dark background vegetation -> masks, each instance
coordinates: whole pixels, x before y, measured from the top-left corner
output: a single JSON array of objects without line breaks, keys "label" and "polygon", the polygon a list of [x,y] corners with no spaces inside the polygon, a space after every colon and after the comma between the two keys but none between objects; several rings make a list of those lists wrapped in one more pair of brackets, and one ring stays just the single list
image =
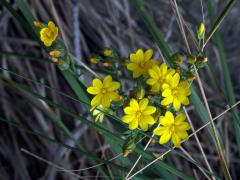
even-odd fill
[{"label": "dark background vegetation", "polygon": [[[146,49],[151,48],[155,50],[155,58],[159,57],[158,50],[147,30],[128,0],[68,0],[55,1],[51,0],[30,0],[26,1],[35,17],[41,21],[46,22],[53,19],[59,25],[63,33],[62,35],[71,53],[75,55],[78,59],[93,68],[99,68],[90,64],[88,58],[93,54],[99,53],[104,47],[113,47],[119,51],[122,56],[128,57],[129,53],[133,52],[139,48]],[[1,67],[10,71],[1,69],[1,74],[8,78],[26,85],[33,90],[78,113],[88,116],[80,103],[57,92],[18,75],[46,84],[74,98],[74,95],[55,66],[51,64],[46,53],[41,50],[38,44],[0,3],[0,59]],[[65,172],[59,172],[53,167],[21,151],[21,147],[67,169],[75,169],[84,168],[92,165],[84,156],[38,137],[28,134],[17,127],[13,127],[4,122],[0,122],[0,179],[6,180],[11,179],[19,179],[23,180],[34,179],[75,179],[77,178]],[[41,132],[66,144],[73,145],[73,142],[60,132],[46,116],[50,107],[42,101],[36,99],[29,94],[19,95],[14,89],[10,88],[0,81],[0,116],[4,118],[18,123],[27,129],[37,132]],[[239,57],[240,53],[239,43],[240,39],[240,3],[238,2],[231,11],[219,28],[230,70],[236,98],[240,99],[240,82],[239,77],[240,61]],[[174,52],[178,51],[185,53],[185,47],[171,6],[167,0],[149,0],[144,2],[150,13],[157,23],[165,38],[170,44]],[[219,61],[219,55],[214,44],[210,42],[207,46],[206,50],[211,67],[217,78],[218,84],[214,84],[209,68],[200,69],[200,73],[210,106],[214,116],[222,112],[227,106],[226,99],[219,89],[223,87],[223,76]],[[96,131],[61,113],[53,108],[54,112],[63,119],[65,124],[69,127],[82,146],[101,157],[105,154],[105,158],[109,159],[114,156],[110,147]],[[224,117],[217,120],[216,125],[220,132],[224,142],[229,166],[233,179],[239,179],[240,159],[237,153],[236,140],[233,135],[233,128],[231,115],[227,113]],[[195,34],[198,25],[202,20],[200,1],[182,0],[180,4],[180,10],[190,29]],[[218,176],[223,177],[216,152],[208,133],[205,129],[198,134],[200,141],[213,170]],[[172,152],[166,160],[180,169],[201,179],[203,178],[198,169],[192,167],[192,164],[177,156]],[[191,139],[183,146],[196,160],[204,164],[202,157],[195,140]],[[96,169],[90,169],[79,173],[87,179],[102,179]],[[188,106],[195,128],[199,127],[203,124],[196,115],[193,106]],[[226,1],[220,0],[212,0],[215,10],[219,14],[226,5]],[[162,152],[166,149],[156,145],[148,149],[155,152]],[[208,14],[204,4],[204,13],[207,30],[209,30]],[[84,76],[84,80],[88,85],[92,76]],[[48,61],[42,62],[43,58]]]}]

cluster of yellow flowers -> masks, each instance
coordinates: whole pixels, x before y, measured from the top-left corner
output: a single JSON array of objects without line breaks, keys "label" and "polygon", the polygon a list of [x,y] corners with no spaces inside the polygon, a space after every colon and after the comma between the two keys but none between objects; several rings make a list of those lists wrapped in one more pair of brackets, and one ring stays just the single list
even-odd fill
[{"label": "cluster of yellow flowers", "polygon": [[[141,48],[134,53],[130,54],[130,61],[127,65],[128,70],[132,71],[134,79],[138,78],[142,78],[145,84],[150,87],[150,92],[145,97],[137,98],[129,98],[129,105],[123,109],[125,114],[122,118],[122,122],[129,124],[129,130],[136,130],[138,127],[144,131],[148,131],[149,127],[153,127],[159,121],[160,125],[153,130],[153,134],[160,136],[159,143],[162,144],[166,143],[171,139],[172,143],[177,147],[179,147],[182,140],[188,140],[188,134],[187,132],[190,128],[189,124],[185,121],[186,117],[183,113],[177,114],[183,104],[188,106],[189,102],[188,96],[192,93],[189,87],[189,82],[186,80],[181,80],[181,74],[174,69],[170,68],[164,63],[159,65],[157,60],[152,59],[153,53],[150,49],[144,52]],[[92,86],[87,89],[88,93],[96,96],[91,100],[91,104],[94,108],[100,106],[104,107],[105,109],[109,108],[112,101],[117,101],[121,99],[117,91],[120,87],[120,83],[112,81],[112,77],[108,75],[102,80],[95,78],[92,83]],[[160,99],[159,106],[151,102],[151,98],[155,95],[159,95]],[[165,115],[159,115],[159,108],[161,112],[165,111]],[[173,115],[177,113],[176,117]]]},{"label": "cluster of yellow flowers", "polygon": [[[123,122],[128,124],[131,131],[139,128],[144,131],[152,130],[154,134],[160,136],[159,143],[162,144],[169,142],[171,140],[175,147],[179,147],[182,140],[188,140],[188,134],[187,132],[190,128],[189,123],[185,122],[186,116],[182,113],[178,113],[183,105],[189,105],[189,97],[191,93],[189,81],[194,79],[194,74],[190,71],[186,72],[184,77],[179,66],[182,62],[182,57],[178,54],[173,55],[173,60],[177,66],[173,68],[169,68],[165,63],[159,64],[159,61],[153,59],[153,50],[149,49],[145,51],[139,49],[134,53],[130,53],[130,62],[120,58],[114,49],[104,49],[102,53],[103,57],[99,56],[93,57],[90,60],[91,63],[96,64],[101,61],[104,67],[108,67],[114,71],[122,71],[124,68],[132,72],[133,79],[137,79],[137,85],[134,90],[136,93],[140,88],[140,96],[138,91],[137,96],[131,97],[131,93],[125,95],[123,92],[119,93],[120,83],[112,80],[112,76],[108,75],[102,80],[96,77],[92,82],[92,86],[87,89],[88,94],[95,95],[91,101],[91,105],[93,110],[93,116],[95,116],[97,121],[102,122],[104,115],[103,111],[108,110],[113,102],[121,101],[118,106],[122,108],[125,114],[122,118]],[[67,50],[63,43],[59,40],[55,43],[58,36],[58,27],[51,21],[46,24],[44,24],[38,21],[34,21],[34,25],[39,31],[40,39],[47,48],[51,57],[52,62],[56,63],[61,70],[66,70],[69,68],[70,60]],[[187,61],[190,66],[197,65],[195,66],[201,67],[206,63],[207,59],[201,56],[197,57],[193,55],[187,55]],[[198,32],[198,39],[202,39],[206,28],[202,24]]]}]

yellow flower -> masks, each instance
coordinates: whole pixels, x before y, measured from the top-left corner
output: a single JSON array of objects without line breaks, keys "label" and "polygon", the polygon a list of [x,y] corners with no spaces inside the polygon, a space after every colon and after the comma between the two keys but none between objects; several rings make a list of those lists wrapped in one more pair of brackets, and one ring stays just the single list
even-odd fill
[{"label": "yellow flower", "polygon": [[177,111],[180,109],[181,105],[181,104],[186,105],[190,104],[189,103],[189,101],[188,97],[191,93],[191,90],[190,90],[188,81],[184,81],[180,82],[180,77],[179,73],[175,73],[173,76],[167,79],[167,83],[163,84],[162,88],[163,88],[162,92],[163,100],[161,101],[161,105],[166,106],[171,104],[172,103],[175,110]]},{"label": "yellow flower", "polygon": [[165,116],[160,116],[159,120],[160,122],[160,127],[155,128],[153,132],[156,135],[161,136],[159,140],[160,145],[161,144],[164,144],[168,142],[171,138],[171,140],[175,146],[175,147],[179,147],[181,144],[181,140],[188,140],[189,137],[187,131],[188,129],[189,131],[190,127],[189,123],[185,122],[186,117],[185,114],[181,113],[179,114],[174,118],[173,114],[169,111],[168,110],[165,114]]},{"label": "yellow flower", "polygon": [[45,44],[44,45],[48,47],[52,45],[53,41],[55,41],[56,37],[57,39],[58,33],[58,27],[56,26],[55,25],[51,20],[48,24],[48,26],[41,29],[40,32],[40,37],[41,41]]},{"label": "yellow flower", "polygon": [[156,110],[157,109],[153,106],[148,106],[149,101],[147,98],[143,98],[145,99],[140,100],[139,104],[138,101],[135,99],[131,99],[130,102],[130,106],[129,106],[123,109],[126,115],[122,117],[122,121],[129,124],[129,129],[133,130],[137,128],[139,126],[143,131],[147,131],[148,129],[148,125],[151,125],[155,123],[155,121],[152,115]]},{"label": "yellow flower", "polygon": [[148,70],[155,64],[157,64],[157,61],[152,59],[153,51],[150,49],[144,52],[143,51],[142,49],[138,49],[136,53],[130,54],[130,58],[131,62],[127,65],[127,69],[131,71],[133,71],[133,78],[137,78],[141,76],[142,74],[145,77],[149,76],[148,75]]},{"label": "yellow flower", "polygon": [[165,82],[166,84],[166,79],[171,77],[167,77],[169,76],[172,76],[175,72],[175,70],[173,69],[168,69],[166,64],[164,64],[164,63],[159,66],[155,65],[150,69],[149,68],[148,72],[150,76],[150,78],[145,82],[149,85],[152,86],[151,89],[152,92],[157,92],[161,90],[162,90],[162,86]]},{"label": "yellow flower", "polygon": [[111,107],[110,106],[110,104],[112,100],[116,101],[120,99],[120,97],[117,92],[114,92],[120,87],[120,83],[118,82],[112,81],[112,77],[109,75],[104,78],[103,83],[100,79],[96,78],[95,78],[92,83],[94,85],[90,87],[87,89],[87,92],[96,96],[92,99],[91,104],[91,106],[95,107],[99,105],[101,105],[105,108]]}]

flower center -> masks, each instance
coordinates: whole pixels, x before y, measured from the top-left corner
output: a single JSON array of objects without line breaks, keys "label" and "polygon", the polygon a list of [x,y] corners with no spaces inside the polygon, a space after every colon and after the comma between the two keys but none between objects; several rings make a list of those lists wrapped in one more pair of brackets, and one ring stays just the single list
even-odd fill
[{"label": "flower center", "polygon": [[141,117],[142,112],[141,111],[137,111],[136,113],[136,117],[139,118]]},{"label": "flower center", "polygon": [[179,92],[178,91],[177,89],[173,89],[172,92],[173,95],[175,95]]},{"label": "flower center", "polygon": [[173,124],[170,128],[169,126],[169,131],[174,132],[175,128]]},{"label": "flower center", "polygon": [[144,61],[140,62],[140,67],[143,68],[145,67],[145,63],[143,62]]},{"label": "flower center", "polygon": [[107,93],[107,91],[104,87],[101,91],[103,94]]}]

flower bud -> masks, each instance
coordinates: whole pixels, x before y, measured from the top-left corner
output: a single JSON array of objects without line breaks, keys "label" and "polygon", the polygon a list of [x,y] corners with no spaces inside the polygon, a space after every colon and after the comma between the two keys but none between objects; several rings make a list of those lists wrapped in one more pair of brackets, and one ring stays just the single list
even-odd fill
[{"label": "flower bud", "polygon": [[109,57],[112,56],[113,52],[113,50],[108,48],[104,48],[106,49],[103,49],[103,54],[105,57]]},{"label": "flower bud", "polygon": [[145,95],[145,91],[144,88],[141,87],[137,90],[136,95],[137,99],[143,99]]},{"label": "flower bud", "polygon": [[57,57],[62,53],[58,50],[52,50],[49,54],[49,55],[55,57]]},{"label": "flower bud", "polygon": [[175,69],[176,73],[180,73],[181,70],[180,67],[176,67]]},{"label": "flower bud", "polygon": [[208,59],[207,57],[200,56],[197,58],[198,62],[202,65],[205,65],[207,63]]},{"label": "flower bud", "polygon": [[188,56],[187,54],[187,62],[190,64],[194,64],[195,63],[197,59],[195,55],[193,55],[189,54]]},{"label": "flower bud", "polygon": [[58,58],[52,57],[51,56],[51,61],[54,63],[56,63],[60,60]]},{"label": "flower bud", "polygon": [[39,21],[35,21],[33,22],[35,27],[38,28],[42,27],[41,26],[41,22]]},{"label": "flower bud", "polygon": [[181,54],[177,53],[175,53],[172,57],[173,61],[177,64],[179,65],[182,64],[183,60],[183,58]]},{"label": "flower bud", "polygon": [[97,64],[98,62],[98,60],[96,56],[91,56],[93,57],[89,57],[91,58],[89,59],[92,64]]},{"label": "flower bud", "polygon": [[189,72],[186,74],[186,76],[187,80],[191,81],[195,79],[196,77],[193,73]]},{"label": "flower bud", "polygon": [[131,141],[126,142],[123,147],[123,156],[126,157],[132,152],[133,152],[136,146],[135,142],[133,140],[129,140]]},{"label": "flower bud", "polygon": [[198,37],[199,40],[203,39],[205,34],[205,26],[202,22],[199,26],[197,33]]},{"label": "flower bud", "polygon": [[106,60],[103,64],[104,67],[111,67],[112,66],[112,62],[108,60]]}]

